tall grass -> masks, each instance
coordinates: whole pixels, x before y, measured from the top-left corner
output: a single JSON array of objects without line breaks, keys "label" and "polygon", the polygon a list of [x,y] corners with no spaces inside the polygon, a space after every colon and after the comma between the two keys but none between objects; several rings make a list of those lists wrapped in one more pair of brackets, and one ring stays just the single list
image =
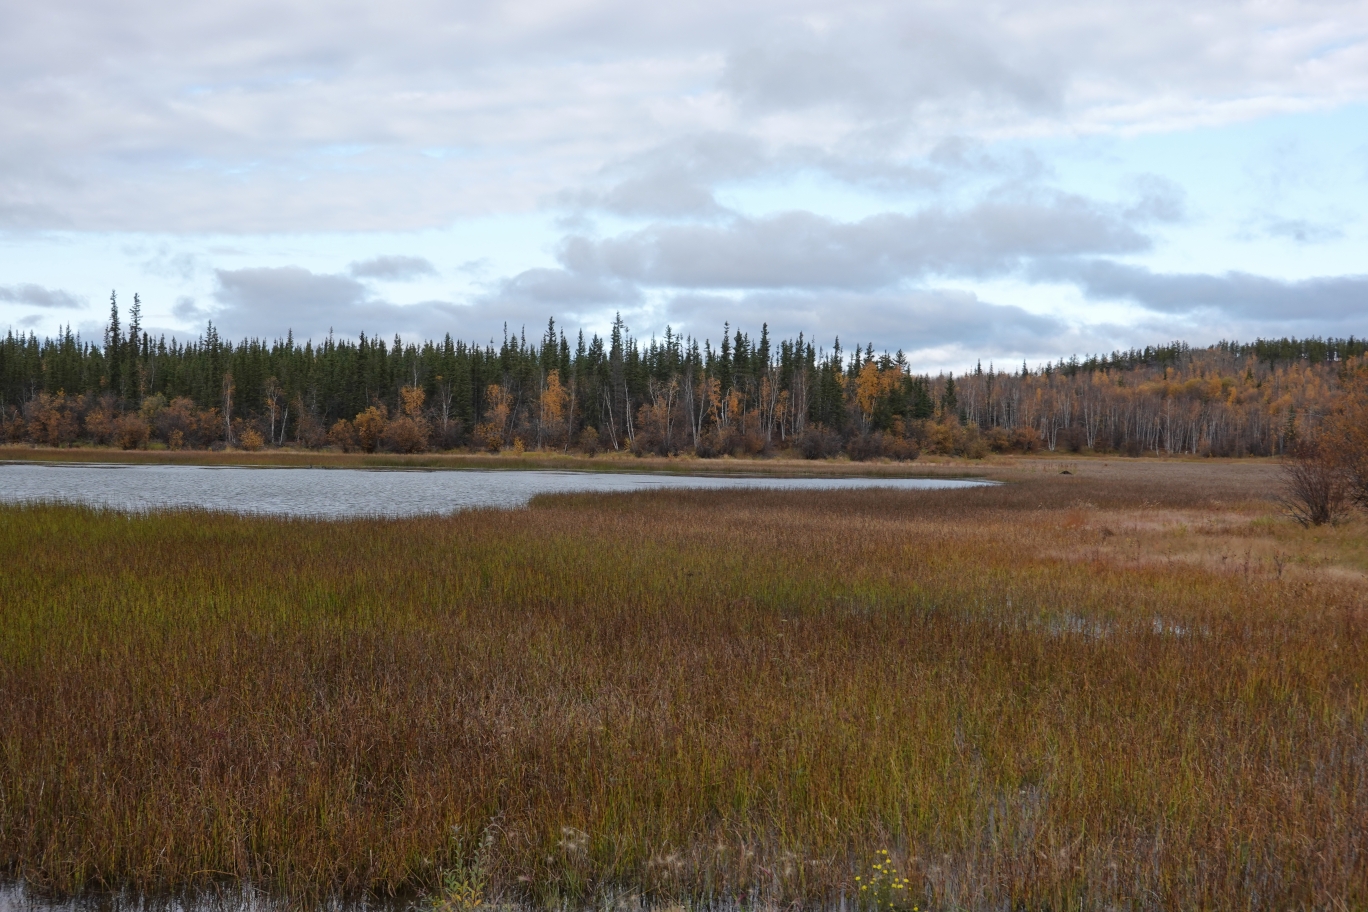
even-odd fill
[{"label": "tall grass", "polygon": [[1080,517],[1198,505],[1213,494],[1045,477],[1034,483],[957,492],[702,492],[541,498],[532,509],[409,520],[320,523],[181,513],[134,517],[49,506],[0,511],[0,553],[5,553],[0,655],[0,866],[56,892],[119,886],[153,890],[242,877],[295,896],[439,890],[445,873],[479,870],[490,897],[553,904],[628,894],[650,901],[746,899],[824,903],[859,895],[855,880],[887,851],[917,904],[935,907],[1282,908],[1368,904],[1368,622],[1362,585],[1271,571],[1224,573],[1181,562],[1089,557]]}]

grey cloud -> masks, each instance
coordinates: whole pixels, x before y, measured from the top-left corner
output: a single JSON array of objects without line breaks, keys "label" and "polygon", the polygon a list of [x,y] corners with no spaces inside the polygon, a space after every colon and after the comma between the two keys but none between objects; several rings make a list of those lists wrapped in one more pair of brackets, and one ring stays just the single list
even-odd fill
[{"label": "grey cloud", "polygon": [[351,276],[359,278],[372,278],[393,281],[404,281],[426,276],[437,275],[437,270],[430,261],[421,257],[397,255],[387,255],[351,263],[348,271]]},{"label": "grey cloud", "polygon": [[0,301],[48,309],[79,309],[85,306],[85,300],[67,291],[50,289],[34,284],[27,283],[0,287]]},{"label": "grey cloud", "polygon": [[[540,287],[534,276],[508,284],[514,291],[507,296],[493,295],[465,304],[435,300],[400,305],[373,296],[365,285],[350,276],[314,273],[299,266],[218,270],[214,309],[192,307],[194,315],[212,319],[223,334],[231,338],[250,336],[281,337],[291,330],[297,340],[321,340],[331,332],[353,338],[362,333],[398,334],[411,339],[434,339],[449,333],[462,340],[497,336],[504,322],[516,330],[525,324],[538,330],[548,317],[564,312],[551,304],[553,288],[541,287],[549,295],[544,299],[528,294],[519,307],[516,292]],[[568,286],[564,283],[554,287],[563,292]]]},{"label": "grey cloud", "polygon": [[514,332],[526,326],[538,332],[550,317],[563,324],[606,325],[614,312],[634,312],[642,306],[645,297],[635,284],[608,277],[587,275],[567,270],[540,268],[525,271],[497,283],[486,293],[472,300],[465,311],[471,324],[492,337],[497,337],[505,325]]},{"label": "grey cloud", "polygon": [[846,350],[872,341],[877,350],[904,350],[915,370],[961,369],[975,358],[996,359],[1001,363],[1028,358],[1035,362],[1059,357],[1062,352],[1109,350],[1117,339],[1104,326],[1082,330],[1057,317],[1032,313],[1019,307],[992,303],[965,291],[932,288],[900,293],[857,293],[763,292],[736,296],[685,293],[670,298],[659,323],[668,323],[678,331],[716,339],[724,321],[752,331],[765,321],[773,334],[791,337],[801,332],[817,345],[828,346],[838,335]]},{"label": "grey cloud", "polygon": [[591,308],[599,306],[631,304],[640,301],[640,292],[634,285],[610,278],[605,278],[566,270],[539,268],[525,271],[500,283],[497,292],[498,299],[510,303],[530,303],[543,304],[552,302],[573,308]]},{"label": "grey cloud", "polygon": [[0,228],[18,231],[53,229],[62,229],[71,227],[72,221],[68,214],[58,207],[44,204],[33,204],[14,199],[16,188],[7,188],[0,181]]},{"label": "grey cloud", "polygon": [[475,296],[461,308],[465,321],[476,332],[470,338],[499,338],[505,330],[516,333],[525,329],[538,334],[544,329],[549,318],[553,318],[564,328],[575,326],[590,330],[607,328],[616,312],[631,318],[650,309],[645,294],[636,283],[610,276],[596,275],[556,268],[537,268],[524,271],[490,284],[486,292]]},{"label": "grey cloud", "polygon": [[217,287],[214,294],[218,306],[209,314],[225,335],[232,337],[251,335],[282,337],[291,330],[297,339],[321,339],[330,332],[354,337],[362,333],[400,333],[439,338],[444,332],[453,331],[462,308],[448,302],[433,301],[403,306],[372,297],[365,285],[348,276],[316,273],[297,266],[217,270]]},{"label": "grey cloud", "polygon": [[686,288],[879,288],[930,275],[993,276],[1017,269],[1026,258],[1136,252],[1147,248],[1150,241],[1116,213],[1080,197],[1056,193],[1046,198],[988,201],[963,211],[925,210],[914,215],[882,214],[856,222],[839,222],[802,211],[756,219],[738,218],[725,225],[659,225],[600,241],[574,236],[565,241],[559,259],[572,272],[587,275],[609,275],[650,286]]},{"label": "grey cloud", "polygon": [[302,335],[312,335],[321,328],[324,333],[338,322],[346,323],[346,331],[352,330],[355,316],[364,319],[362,308],[370,298],[364,285],[350,277],[315,273],[299,266],[283,267],[261,267],[216,271],[217,287],[214,294],[219,306],[214,315],[222,330],[231,336],[261,333],[282,336],[291,328]]},{"label": "grey cloud", "polygon": [[1228,272],[1220,275],[1155,273],[1146,268],[1101,260],[1079,262],[1040,264],[1032,271],[1036,278],[1074,282],[1091,298],[1131,300],[1151,310],[1172,314],[1190,314],[1208,309],[1245,319],[1275,321],[1288,326],[1298,323],[1363,323],[1368,310],[1368,275],[1351,275],[1288,281],[1240,272]]},{"label": "grey cloud", "polygon": [[678,179],[676,175],[663,174],[628,179],[618,184],[594,200],[600,207],[614,213],[631,216],[653,216],[664,215],[687,216],[714,216],[726,211],[717,202],[710,188],[701,184]]},{"label": "grey cloud", "polygon": [[211,312],[205,310],[199,306],[194,298],[187,296],[178,296],[172,307],[172,314],[179,319],[185,321],[197,320],[209,316]]},{"label": "grey cloud", "polygon": [[[921,157],[896,156],[879,149],[845,149],[835,152],[812,145],[781,144],[771,149],[754,138],[741,133],[708,132],[683,136],[604,167],[585,187],[556,195],[555,203],[573,209],[595,209],[630,217],[713,219],[733,214],[715,199],[717,186],[753,179],[772,179],[808,173],[887,194],[909,195],[948,189],[961,182],[988,179],[1012,185],[1027,185],[1043,176],[1045,168],[1033,152],[990,152],[980,143],[966,137],[948,137]],[[1167,184],[1157,189],[1172,195],[1177,189]],[[1146,187],[1145,201],[1158,191]]]},{"label": "grey cloud", "polygon": [[777,165],[755,138],[735,133],[701,133],[682,137],[603,167],[589,187],[560,195],[559,200],[563,205],[601,209],[626,216],[709,217],[720,215],[726,211],[714,198],[713,187],[719,182],[754,176]]},{"label": "grey cloud", "polygon": [[1035,110],[1056,110],[1062,105],[1064,77],[1044,58],[996,32],[992,18],[939,16],[923,8],[903,14],[881,10],[862,16],[858,13],[821,28],[794,26],[773,30],[764,40],[730,53],[722,84],[747,106],[762,111],[837,105],[865,113],[909,115],[926,103],[975,99]]}]

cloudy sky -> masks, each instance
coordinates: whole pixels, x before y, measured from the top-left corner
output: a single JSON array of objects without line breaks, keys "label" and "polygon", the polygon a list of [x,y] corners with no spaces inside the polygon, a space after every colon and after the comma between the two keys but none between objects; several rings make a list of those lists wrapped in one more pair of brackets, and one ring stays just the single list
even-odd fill
[{"label": "cloudy sky", "polygon": [[591,0],[187,3],[8,0],[0,11],[0,326],[47,335],[66,325],[98,337],[113,288],[125,303],[140,292],[146,325],[170,335],[197,335],[210,319],[231,337],[373,333],[489,339],[509,327],[539,334],[548,319],[599,331],[620,311],[636,336],[674,329],[716,339],[723,323],[909,351],[918,367],[958,369],[978,358],[1017,363],[1170,340],[1368,334],[1368,3],[1042,0],[1018,3],[710,2],[675,4]]}]

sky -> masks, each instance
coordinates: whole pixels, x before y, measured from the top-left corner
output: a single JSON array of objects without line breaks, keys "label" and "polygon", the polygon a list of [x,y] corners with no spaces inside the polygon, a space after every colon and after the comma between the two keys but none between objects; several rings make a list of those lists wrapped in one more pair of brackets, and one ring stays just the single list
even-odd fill
[{"label": "sky", "polygon": [[618,312],[639,339],[674,331],[717,340],[724,326],[904,351],[921,370],[1030,362],[1165,342],[1368,333],[1368,4],[1357,2],[867,2],[501,2],[246,0],[230,3],[0,1],[0,329],[100,339],[114,290],[124,311],[138,293],[147,329],[185,339],[213,324],[229,338],[352,336],[501,340],[505,330],[540,336],[550,318],[567,331],[603,332]]}]

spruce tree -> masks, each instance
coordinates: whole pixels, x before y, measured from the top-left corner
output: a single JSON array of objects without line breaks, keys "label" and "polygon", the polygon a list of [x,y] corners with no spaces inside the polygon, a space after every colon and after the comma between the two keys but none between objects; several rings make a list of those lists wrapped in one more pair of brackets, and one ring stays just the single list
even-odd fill
[{"label": "spruce tree", "polygon": [[105,358],[107,366],[107,382],[109,391],[122,397],[122,338],[116,292],[112,290],[110,299],[111,313],[105,336]]},{"label": "spruce tree", "polygon": [[952,373],[947,376],[941,402],[941,406],[943,415],[957,415],[959,410],[954,378]]},{"label": "spruce tree", "polygon": [[127,342],[124,347],[124,364],[123,375],[125,386],[124,400],[137,406],[141,397],[139,356],[140,352],[141,317],[140,297],[136,292],[130,309]]}]

